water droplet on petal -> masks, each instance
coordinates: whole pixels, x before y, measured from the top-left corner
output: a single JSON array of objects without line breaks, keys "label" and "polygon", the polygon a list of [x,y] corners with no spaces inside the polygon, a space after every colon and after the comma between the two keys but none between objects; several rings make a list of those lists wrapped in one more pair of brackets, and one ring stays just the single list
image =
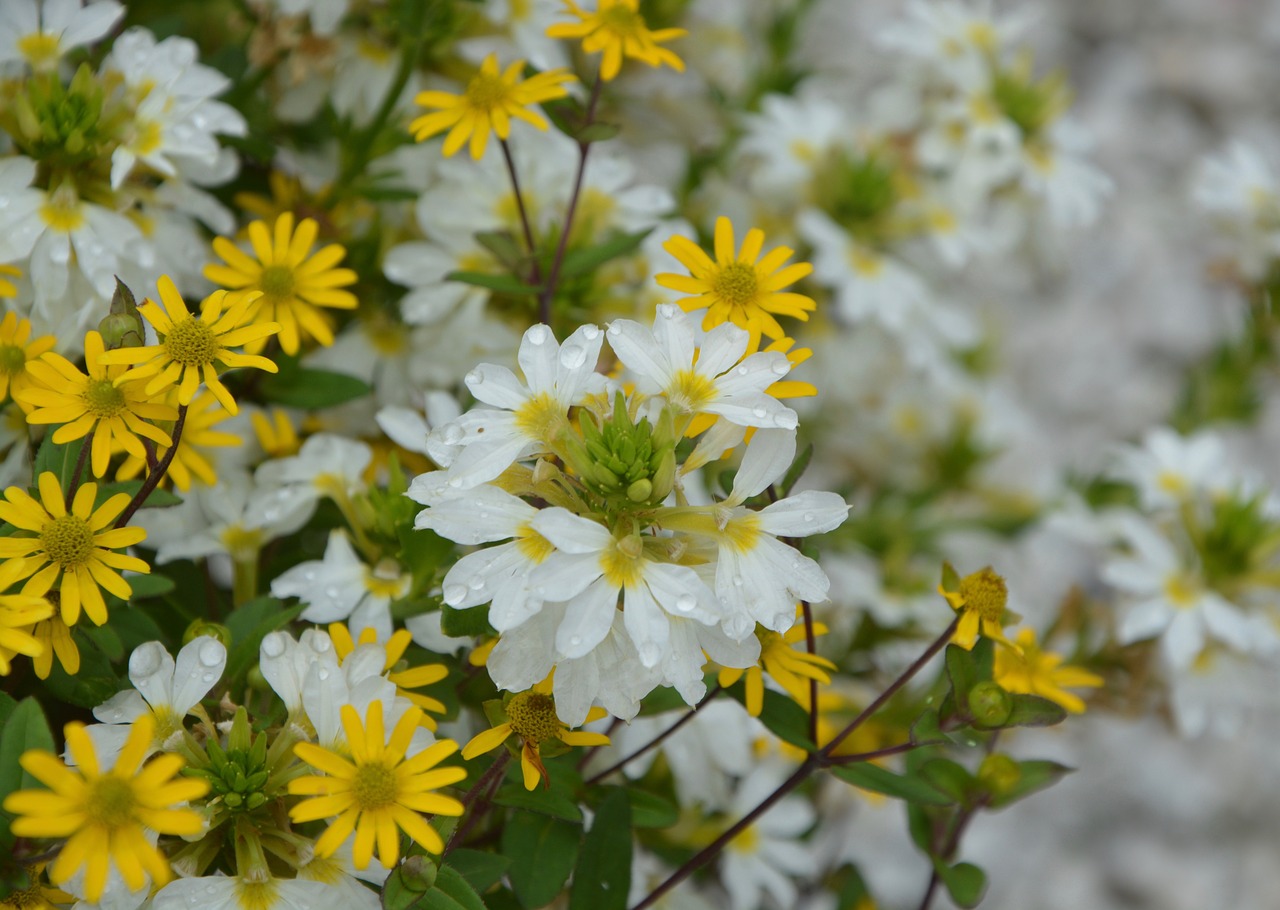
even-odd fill
[{"label": "water droplet on petal", "polygon": [[810,523],[814,521],[816,516],[811,512],[804,512],[802,518],[806,523]]},{"label": "water droplet on petal", "polygon": [[211,685],[216,681],[217,677],[214,673],[207,671],[201,675],[201,681],[207,685]]},{"label": "water droplet on petal", "polygon": [[611,323],[607,329],[607,335],[614,337],[619,336],[622,332],[621,328],[615,323]]},{"label": "water droplet on petal", "polygon": [[199,646],[198,656],[200,663],[206,667],[214,667],[222,665],[225,655],[225,649],[218,641],[210,639]]},{"label": "water droplet on petal", "polygon": [[313,570],[308,570],[303,573],[303,577],[304,581],[309,583],[314,581],[316,577],[316,572]]},{"label": "water droplet on petal", "polygon": [[465,434],[462,428],[455,424],[448,424],[442,429],[441,434],[443,440],[446,445],[458,445],[463,439]]},{"label": "water droplet on petal", "polygon": [[581,330],[584,337],[589,340],[594,340],[599,336],[600,332],[599,328],[594,325],[585,325]]},{"label": "water droplet on petal", "polygon": [[473,590],[481,590],[485,585],[485,580],[483,576],[479,574],[471,577],[468,581],[468,586]]},{"label": "water droplet on petal", "polygon": [[744,365],[739,365],[736,369],[737,375],[743,376],[747,375],[750,371],[748,367]]},{"label": "water droplet on petal", "polygon": [[679,594],[675,601],[675,606],[678,611],[687,613],[696,607],[696,599],[692,594],[686,593]]},{"label": "water droplet on petal", "polygon": [[466,374],[464,378],[465,382],[469,386],[481,385],[484,381],[484,373],[478,369],[473,369]]},{"label": "water droplet on petal", "polygon": [[752,409],[753,416],[758,419],[762,419],[766,417],[768,412],[763,406],[757,406]]},{"label": "water droplet on petal", "polygon": [[272,632],[263,638],[261,645],[261,652],[270,658],[276,658],[282,655],[285,649],[284,638],[284,633]]},{"label": "water droplet on petal", "polygon": [[547,326],[542,324],[538,324],[530,327],[525,334],[525,340],[534,345],[540,345],[546,342],[549,334],[549,330]]},{"label": "water droplet on petal", "polygon": [[742,577],[736,575],[732,577],[732,584],[735,586],[740,587],[745,583]]},{"label": "water droplet on petal", "polygon": [[467,590],[465,586],[455,584],[451,584],[444,587],[443,591],[443,595],[445,602],[452,606],[459,602],[465,597]]},{"label": "water droplet on petal", "polygon": [[779,359],[774,361],[771,367],[773,373],[780,376],[785,375],[790,371],[790,363],[784,359]]},{"label": "water droplet on petal", "polygon": [[130,676],[148,677],[157,672],[161,665],[161,654],[165,653],[163,646],[158,642],[148,642],[135,649],[130,658],[129,665]]},{"label": "water droplet on petal", "polygon": [[327,598],[336,599],[340,593],[339,589],[333,585],[329,585],[324,590],[324,594]]},{"label": "water droplet on petal", "polygon": [[321,666],[317,668],[317,675],[320,680],[324,681],[328,679],[330,675],[329,667]]},{"label": "water droplet on petal", "polygon": [[575,648],[581,645],[582,641],[582,637],[575,635],[569,637],[569,644]]},{"label": "water droplet on petal", "polygon": [[576,344],[566,344],[561,348],[559,356],[560,362],[566,369],[575,369],[582,366],[586,359],[586,350],[582,345]]}]

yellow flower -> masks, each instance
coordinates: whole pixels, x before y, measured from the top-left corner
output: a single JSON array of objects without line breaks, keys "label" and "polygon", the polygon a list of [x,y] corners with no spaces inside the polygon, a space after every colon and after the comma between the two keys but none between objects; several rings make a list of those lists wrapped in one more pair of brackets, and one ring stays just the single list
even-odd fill
[{"label": "yellow flower", "polygon": [[[299,351],[301,336],[311,337],[324,346],[333,345],[334,336],[327,318],[318,308],[356,309],[358,302],[354,294],[341,288],[356,282],[358,276],[352,269],[335,267],[347,253],[341,244],[330,244],[311,254],[319,230],[315,219],[305,218],[294,228],[294,215],[288,211],[278,216],[272,234],[264,221],[254,221],[248,227],[248,235],[256,260],[226,238],[218,237],[213,240],[214,251],[226,262],[206,265],[202,274],[211,281],[237,292],[257,292],[245,318],[255,322],[274,321],[280,324],[279,338],[282,350],[291,355]],[[265,336],[246,344],[246,352],[257,353],[266,344]]]},{"label": "yellow flower", "polygon": [[636,59],[654,68],[665,64],[678,71],[684,71],[683,61],[669,49],[657,45],[687,35],[686,30],[678,28],[649,30],[639,10],[639,0],[600,0],[596,12],[584,11],[571,0],[564,0],[567,12],[579,18],[579,22],[553,25],[546,30],[547,36],[554,38],[581,39],[584,53],[604,52],[599,76],[605,81],[610,81],[618,75],[624,57]]},{"label": "yellow flower", "polygon": [[705,330],[729,321],[750,333],[749,351],[757,351],[762,334],[772,339],[781,339],[787,336],[774,314],[784,315],[807,321],[809,312],[817,308],[815,302],[807,296],[782,290],[811,273],[813,267],[808,263],[782,264],[794,254],[789,248],[779,246],[760,258],[765,236],[761,230],[753,228],[746,234],[740,251],[735,253],[734,230],[730,219],[722,216],[716,220],[714,245],[715,261],[687,237],[674,236],[664,244],[664,249],[690,270],[690,276],[666,273],[655,276],[658,285],[695,296],[682,298],[676,302],[687,312],[708,308],[702,325]]},{"label": "yellow flower", "polygon": [[[385,653],[384,672],[391,671],[387,678],[397,685],[397,693],[424,711],[421,720],[423,726],[433,731],[437,729],[436,721],[424,712],[444,713],[447,706],[438,700],[410,690],[430,685],[443,680],[449,673],[444,664],[430,664],[413,667],[396,668],[412,640],[412,634],[402,628],[393,633],[384,648]],[[357,646],[377,643],[377,633],[371,626],[363,629],[358,640],[354,641],[346,624],[336,623],[329,624],[328,629],[340,666]]]},{"label": "yellow flower", "polygon": [[[17,296],[17,288],[13,283],[2,276],[21,277],[21,269],[11,265],[0,265],[0,297],[10,298]],[[4,396],[0,391],[0,399]]]},{"label": "yellow flower", "polygon": [[[44,652],[44,646],[33,633],[36,624],[49,618],[53,611],[51,604],[43,597],[19,594],[0,594],[0,675],[9,675],[11,668],[11,660],[18,653],[37,659]],[[0,566],[0,592],[16,580],[16,561]]]},{"label": "yellow flower", "polygon": [[150,568],[142,559],[115,552],[145,540],[146,531],[138,527],[111,528],[111,523],[122,513],[132,498],[125,492],[111,497],[94,511],[97,485],[89,482],[78,487],[69,511],[65,506],[65,497],[55,473],[43,472],[37,481],[42,503],[15,485],[5,491],[6,502],[0,502],[0,519],[33,536],[0,536],[0,559],[11,559],[17,567],[9,570],[9,562],[0,567],[0,575],[12,570],[11,581],[28,578],[20,593],[42,596],[58,585],[61,617],[68,626],[76,624],[82,607],[94,624],[102,625],[108,616],[100,587],[126,601],[133,591],[117,570],[150,573]]},{"label": "yellow flower", "polygon": [[[745,669],[723,668],[719,671],[718,682],[722,688],[732,685],[745,675],[746,708],[751,716],[759,717],[763,706],[763,674],[766,673],[779,684],[788,695],[803,705],[808,705],[810,679],[825,685],[831,683],[828,671],[836,669],[835,664],[825,658],[807,652],[801,643],[805,640],[805,627],[801,622],[783,634],[758,627],[756,633],[762,645],[758,665]],[[823,623],[813,623],[815,637],[827,633],[827,628]]]},{"label": "yellow flower", "polygon": [[518,59],[500,73],[496,54],[490,54],[461,95],[440,91],[424,91],[415,96],[415,103],[423,107],[440,109],[420,116],[411,122],[409,128],[415,139],[420,142],[449,129],[442,151],[445,157],[453,156],[469,139],[470,156],[478,161],[483,155],[491,131],[504,141],[510,134],[511,117],[520,119],[542,130],[548,129],[544,117],[525,109],[531,105],[567,96],[563,84],[575,78],[565,69],[552,70],[521,80],[526,62]]},{"label": "yellow flower", "polygon": [[1024,628],[1019,630],[1014,642],[1003,641],[995,653],[994,680],[1009,693],[1037,695],[1054,702],[1073,714],[1085,711],[1085,702],[1078,695],[1065,691],[1066,687],[1100,687],[1105,681],[1096,674],[1075,666],[1062,666],[1063,657],[1057,654],[1043,652],[1037,642],[1035,630]]},{"label": "yellow flower", "polygon": [[272,408],[266,411],[254,410],[250,416],[255,435],[265,455],[269,458],[282,458],[297,454],[301,444],[296,430],[287,412],[280,408]]},{"label": "yellow flower", "polygon": [[41,645],[42,652],[33,659],[33,665],[38,679],[48,679],[55,655],[59,663],[67,674],[73,676],[80,670],[80,654],[69,627],[58,611],[58,593],[50,591],[46,595],[54,612],[49,619],[37,623],[31,633]]},{"label": "yellow flower", "polygon": [[[551,692],[552,678],[548,678],[531,689],[512,696],[504,706],[507,721],[478,734],[462,749],[462,757],[468,760],[497,748],[513,734],[521,739],[521,764],[524,784],[527,790],[534,790],[541,778],[549,788],[547,771],[541,760],[541,745],[552,740],[558,740],[568,746],[596,746],[609,744],[609,738],[603,734],[581,731],[571,731],[559,719]],[[593,707],[588,713],[586,722],[592,722],[607,715],[603,708]]]},{"label": "yellow flower", "polygon": [[341,706],[341,719],[351,753],[350,758],[311,743],[299,743],[293,748],[297,757],[328,776],[309,775],[289,781],[290,794],[315,796],[291,808],[289,817],[298,823],[338,816],[315,842],[315,853],[322,857],[330,857],[354,830],[353,863],[361,870],[370,864],[376,839],[380,862],[389,869],[399,859],[399,829],[431,853],[440,854],[445,846],[440,836],[419,813],[460,816],[465,808],[457,799],[428,792],[462,781],[467,775],[461,767],[432,768],[458,749],[452,740],[439,741],[408,759],[404,758],[422,713],[415,707],[406,711],[394,728],[388,743],[384,735],[382,702],[374,701],[369,704],[366,727],[352,705]]},{"label": "yellow flower", "polygon": [[[30,341],[31,323],[27,320],[18,318],[15,312],[9,311],[0,322],[0,402],[9,394],[17,400],[17,394],[32,383],[29,364],[55,347],[56,338],[49,334]],[[25,412],[31,409],[18,399],[18,404]]]},{"label": "yellow flower", "polygon": [[146,457],[140,435],[162,445],[171,444],[170,436],[148,421],[174,420],[178,414],[174,408],[156,401],[145,392],[141,381],[121,381],[127,367],[109,366],[101,362],[105,349],[100,333],[90,330],[85,337],[85,359],[87,375],[61,355],[50,351],[28,365],[28,372],[40,384],[27,387],[18,393],[22,401],[31,406],[27,419],[30,424],[63,424],[52,435],[53,444],[62,444],[88,436],[87,445],[91,445],[91,470],[98,478],[106,474],[112,451],[112,441],[140,460]]},{"label": "yellow flower", "polygon": [[160,851],[148,841],[145,831],[184,836],[199,834],[204,824],[198,813],[180,805],[207,793],[208,783],[194,778],[173,779],[185,763],[177,754],[164,754],[141,766],[153,738],[153,719],[145,714],[134,723],[113,768],[101,772],[92,740],[80,722],[65,725],[66,745],[76,764],[70,768],[54,755],[42,750],[29,750],[20,757],[21,768],[51,789],[18,791],[4,799],[3,809],[17,815],[11,831],[21,837],[68,838],[49,870],[49,880],[59,885],[85,867],[85,898],[92,903],[101,899],[111,865],[115,867],[131,890],[141,889],[149,878],[158,886],[170,880],[169,865]]},{"label": "yellow flower", "polygon": [[[1002,629],[1006,619],[1007,587],[1004,579],[988,566],[958,580],[954,590],[948,590],[943,582],[936,589],[961,616],[952,641],[969,651],[976,642],[980,633],[999,642],[1004,640]],[[947,574],[954,576],[954,571],[948,563],[944,568],[944,580]]]},{"label": "yellow flower", "polygon": [[[189,407],[176,452],[162,483],[172,482],[173,486],[186,493],[194,482],[213,487],[218,482],[215,467],[203,449],[241,446],[243,440],[237,435],[212,428],[232,416],[209,391],[198,393]],[[122,464],[116,476],[118,481],[131,479],[142,473],[146,461],[131,455]],[[157,452],[157,459],[165,458],[167,447],[161,447]]]},{"label": "yellow flower", "polygon": [[117,349],[103,353],[99,362],[111,364],[139,364],[121,376],[124,381],[151,376],[145,388],[146,395],[154,395],[176,384],[179,405],[190,405],[202,380],[227,410],[234,415],[239,411],[236,402],[219,380],[217,363],[229,368],[253,367],[277,373],[276,364],[263,357],[233,352],[229,349],[280,332],[280,324],[272,322],[246,325],[257,293],[240,295],[231,301],[226,291],[217,291],[202,302],[200,316],[190,314],[184,301],[168,275],[159,278],[157,286],[164,308],[148,299],[137,308],[162,338],[159,345]]}]

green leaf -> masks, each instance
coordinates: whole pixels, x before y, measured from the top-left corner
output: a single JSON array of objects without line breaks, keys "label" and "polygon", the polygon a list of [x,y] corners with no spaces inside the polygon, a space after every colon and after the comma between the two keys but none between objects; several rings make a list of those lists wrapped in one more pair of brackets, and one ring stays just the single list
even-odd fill
[{"label": "green leaf", "polygon": [[925,763],[920,769],[919,773],[922,778],[935,788],[958,803],[966,804],[975,788],[976,783],[972,775],[961,765],[948,759],[935,759]]},{"label": "green leaf", "polygon": [[953,566],[948,562],[944,562],[941,571],[941,586],[943,590],[950,592],[958,591],[960,582],[960,576]]},{"label": "green leaf", "polygon": [[462,283],[488,289],[502,294],[531,296],[539,293],[539,288],[527,284],[509,275],[463,271],[454,271],[446,274],[444,280]]},{"label": "green leaf", "polygon": [[832,773],[839,778],[860,788],[923,805],[948,806],[957,802],[923,779],[894,773],[868,762],[832,767]]},{"label": "green leaf", "polygon": [[91,640],[82,632],[73,632],[79,645],[80,665],[78,672],[73,676],[68,674],[57,659],[53,663],[49,677],[42,684],[43,688],[55,698],[80,707],[91,708],[101,704],[120,690],[120,682],[107,657],[97,646],[90,646]]},{"label": "green leaf", "polygon": [[912,725],[910,731],[910,740],[913,744],[922,745],[940,744],[953,741],[952,737],[941,730],[939,708],[929,708],[923,712]]},{"label": "green leaf", "polygon": [[356,377],[341,373],[311,368],[288,366],[289,361],[282,361],[279,374],[269,374],[261,381],[260,388],[264,397],[268,401],[286,406],[312,410],[330,407],[363,397],[371,393],[372,389],[367,383]]},{"label": "green leaf", "polygon": [[582,820],[582,812],[571,792],[566,788],[562,790],[554,785],[553,776],[553,786],[547,790],[541,787],[531,791],[525,789],[523,783],[518,780],[513,780],[504,785],[495,798],[494,803],[510,808],[537,813],[550,817],[580,824]]},{"label": "green leaf", "polygon": [[[158,573],[154,572],[148,575],[132,575],[128,580],[132,592],[130,603],[143,599],[160,596],[175,590],[175,581],[166,575]],[[112,621],[115,618],[113,613]]]},{"label": "green leaf", "polygon": [[950,866],[942,861],[935,861],[935,869],[954,903],[963,908],[971,908],[977,906],[981,901],[986,889],[986,876],[982,869],[971,863],[963,862]]},{"label": "green leaf", "polygon": [[675,804],[661,797],[629,785],[625,790],[629,800],[631,811],[631,823],[634,828],[666,828],[675,824],[679,817],[679,810]]},{"label": "green leaf", "polygon": [[994,668],[994,646],[992,640],[981,636],[970,651],[954,644],[948,644],[945,651],[945,661],[947,673],[955,696],[955,704],[967,713],[967,695],[977,683],[989,681],[993,678]]},{"label": "green leaf", "polygon": [[[56,475],[64,492],[68,489],[76,464],[85,441],[83,437],[65,444],[55,445],[52,441],[53,431],[48,431],[38,451],[34,461],[32,478],[37,481],[43,473],[50,471]],[[82,475],[88,473],[87,465]],[[82,480],[89,479],[82,476]]]},{"label": "green leaf", "polygon": [[[6,695],[0,706],[0,795],[7,795],[18,790],[44,787],[37,780],[21,768],[19,761],[23,753],[32,749],[41,749],[52,752],[54,748],[53,736],[39,704],[34,697],[28,697],[17,703]],[[0,809],[0,844],[7,846],[14,842],[9,829],[14,816]]]},{"label": "green leaf", "polygon": [[438,873],[437,866],[428,858],[420,854],[409,857],[392,871],[383,884],[381,891],[381,907],[385,910],[421,910],[426,893],[434,888]]},{"label": "green leaf", "polygon": [[493,230],[491,231],[479,231],[474,234],[477,243],[493,254],[498,261],[508,268],[514,271],[519,267],[524,256],[523,252],[513,233],[507,230]]},{"label": "green leaf", "polygon": [[1056,725],[1066,719],[1068,712],[1058,704],[1042,697],[1022,694],[1012,696],[1012,711],[1002,727],[1027,726],[1047,726]]},{"label": "green leaf", "polygon": [[[816,747],[809,738],[809,721],[807,712],[788,696],[766,688],[760,718],[768,729],[785,742],[807,751],[813,751]],[[745,690],[742,685],[736,684],[728,690],[729,694],[745,706]]]},{"label": "green leaf", "polygon": [[585,144],[609,140],[615,137],[620,131],[620,126],[616,124],[597,122],[588,125],[578,130],[574,138],[581,143]]},{"label": "green leaf", "polygon": [[457,870],[446,865],[439,868],[434,887],[420,898],[414,906],[414,910],[485,910],[485,904],[463,875]]},{"label": "green leaf", "polygon": [[779,498],[785,498],[806,470],[811,461],[815,448],[813,443],[809,443],[797,456],[787,470],[780,485]]},{"label": "green leaf", "polygon": [[1029,760],[1017,763],[1020,773],[1017,781],[1011,786],[1003,789],[991,797],[990,806],[994,809],[1006,806],[1051,785],[1067,773],[1071,773],[1074,769],[1056,762],[1045,760]]},{"label": "green leaf", "polygon": [[509,817],[503,831],[501,840],[502,852],[512,859],[508,872],[508,879],[522,905],[528,910],[545,906],[561,893],[577,858],[581,831],[578,826],[562,820],[535,813],[516,812]]},{"label": "green leaf", "polygon": [[462,609],[453,608],[446,604],[441,606],[441,630],[444,635],[451,637],[464,637],[485,635],[492,631],[488,621],[488,605],[483,605]]},{"label": "green leaf", "polygon": [[476,892],[482,893],[500,880],[511,863],[509,858],[500,854],[458,847],[447,855],[446,861],[449,866],[457,870]]},{"label": "green leaf", "polygon": [[590,247],[573,250],[565,256],[562,267],[562,275],[567,279],[593,271],[606,262],[632,252],[639,247],[653,229],[647,229],[643,231],[629,233],[617,232],[601,243]]},{"label": "green leaf", "polygon": [[630,884],[632,845],[630,804],[626,793],[621,787],[612,789],[597,809],[590,829],[585,836],[575,870],[569,897],[569,910],[625,910]]},{"label": "green leaf", "polygon": [[408,567],[419,577],[428,577],[438,567],[442,565],[455,552],[455,543],[438,535],[429,529],[415,529],[411,523],[397,528],[397,536],[400,544],[399,559],[402,564]]},{"label": "green leaf", "polygon": [[269,632],[282,628],[298,616],[306,608],[303,603],[286,609],[280,600],[269,596],[262,596],[247,602],[231,612],[225,622],[232,637],[223,679],[229,684],[242,678],[259,660],[259,650],[262,640]]}]

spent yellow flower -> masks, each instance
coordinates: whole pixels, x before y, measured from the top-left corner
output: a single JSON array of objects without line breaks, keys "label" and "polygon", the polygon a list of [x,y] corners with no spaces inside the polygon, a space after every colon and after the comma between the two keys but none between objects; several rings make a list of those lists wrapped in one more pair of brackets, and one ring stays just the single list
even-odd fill
[{"label": "spent yellow flower", "polygon": [[67,839],[49,869],[49,880],[60,885],[84,867],[84,898],[92,903],[101,899],[111,866],[117,869],[131,891],[141,889],[149,879],[158,886],[170,880],[170,869],[164,855],[148,840],[146,831],[190,837],[201,832],[204,823],[199,814],[183,805],[207,793],[209,784],[196,778],[174,779],[185,763],[177,754],[164,754],[142,765],[154,735],[152,717],[143,714],[133,725],[112,769],[101,770],[93,742],[81,722],[68,723],[64,729],[67,748],[76,763],[73,768],[45,750],[27,750],[19,759],[23,769],[50,789],[18,791],[4,798],[3,809],[17,816],[12,825],[13,834],[23,837]]},{"label": "spent yellow flower", "polygon": [[491,131],[504,141],[510,135],[511,118],[522,120],[544,131],[548,125],[543,116],[526,109],[532,105],[567,96],[564,83],[574,80],[572,74],[563,69],[550,70],[522,80],[525,62],[519,59],[500,72],[496,54],[489,54],[461,95],[436,90],[420,92],[413,100],[422,107],[438,109],[414,119],[408,128],[419,143],[448,129],[442,150],[445,157],[453,156],[468,140],[471,158],[482,158]]},{"label": "spent yellow flower", "polygon": [[951,582],[945,580],[948,575],[955,577],[954,571],[948,563],[944,568],[944,582],[938,585],[937,590],[960,615],[952,641],[967,650],[972,649],[980,633],[997,641],[1004,641],[1003,627],[1012,617],[1006,614],[1008,594],[1005,580],[989,566]]},{"label": "spent yellow flower", "polygon": [[650,30],[639,10],[639,0],[600,0],[596,11],[585,11],[571,0],[564,0],[566,12],[578,18],[578,22],[552,25],[545,30],[548,38],[581,39],[583,52],[590,54],[603,52],[599,78],[608,81],[614,79],[620,71],[624,57],[638,60],[652,67],[667,65],[678,71],[684,71],[684,62],[673,52],[659,44],[687,35],[687,30],[676,28]]},{"label": "spent yellow flower", "polygon": [[298,758],[326,774],[298,777],[288,784],[290,794],[312,796],[291,808],[290,817],[296,824],[337,816],[315,843],[315,853],[322,857],[331,856],[354,831],[353,863],[359,870],[369,867],[376,841],[380,862],[389,869],[399,860],[399,834],[401,830],[430,853],[442,854],[445,843],[419,812],[460,817],[465,807],[455,798],[428,792],[463,781],[467,773],[460,767],[434,768],[458,748],[452,740],[439,741],[410,758],[405,757],[422,714],[416,707],[404,712],[388,740],[384,734],[382,702],[370,702],[365,724],[351,704],[341,706],[341,719],[351,757],[310,743],[298,743],[293,749]]},{"label": "spent yellow flower", "polygon": [[[719,671],[718,682],[722,688],[730,686],[745,676],[745,707],[751,716],[758,717],[762,711],[764,691],[763,675],[767,673],[792,698],[802,704],[808,704],[810,679],[827,686],[830,682],[829,672],[837,668],[830,660],[804,650],[805,629],[802,621],[782,635],[759,626],[756,633],[762,647],[758,664],[745,669],[723,668]],[[823,623],[813,623],[814,636],[826,634],[827,628]]]},{"label": "spent yellow flower", "polygon": [[239,411],[235,400],[219,380],[218,364],[227,368],[252,367],[277,373],[277,365],[264,357],[236,352],[230,349],[280,332],[280,324],[272,322],[246,324],[251,318],[250,308],[257,299],[256,292],[229,297],[226,291],[218,290],[202,302],[200,316],[191,314],[170,277],[164,274],[156,283],[163,307],[147,299],[137,307],[161,338],[158,345],[116,349],[102,354],[100,362],[110,364],[137,364],[120,378],[124,381],[149,377],[144,391],[150,396],[177,385],[179,406],[190,405],[202,381],[232,415]]},{"label": "spent yellow flower", "polygon": [[[584,731],[572,731],[559,720],[551,690],[552,681],[550,677],[530,689],[510,697],[503,708],[508,720],[474,736],[462,750],[462,757],[467,760],[498,748],[513,734],[521,740],[521,764],[524,784],[527,790],[535,789],[540,779],[549,787],[549,779],[541,757],[541,748],[546,743],[556,740],[568,746],[592,746],[607,745],[610,741],[607,735]],[[607,715],[603,708],[593,707],[588,713],[586,721],[590,723]]]},{"label": "spent yellow flower", "polygon": [[1085,709],[1085,702],[1066,688],[1098,687],[1104,684],[1103,678],[1080,667],[1062,665],[1064,659],[1061,655],[1041,650],[1034,629],[1024,628],[1019,630],[1013,642],[1002,641],[994,654],[994,680],[1009,693],[1038,695],[1056,703],[1071,713],[1082,713]]},{"label": "spent yellow flower", "polygon": [[0,402],[8,395],[13,397],[24,411],[29,411],[30,407],[17,398],[18,394],[32,383],[29,365],[54,347],[57,340],[51,334],[30,339],[32,327],[29,320],[19,318],[15,312],[9,310],[0,321]]},{"label": "spent yellow flower", "polygon": [[748,351],[758,350],[761,334],[775,340],[785,338],[787,334],[774,316],[783,315],[807,321],[809,312],[817,308],[811,297],[783,290],[813,272],[810,263],[783,264],[794,254],[788,247],[777,247],[761,257],[765,236],[757,227],[749,230],[739,251],[735,251],[734,229],[731,220],[722,216],[716,220],[714,240],[714,260],[694,242],[683,236],[671,237],[663,248],[690,270],[690,275],[667,273],[656,275],[658,285],[691,295],[676,301],[686,312],[707,308],[702,325],[705,330],[728,321],[748,331],[750,336]]},{"label": "spent yellow flower", "polygon": [[0,565],[0,574],[15,580],[27,579],[20,593],[40,596],[57,587],[62,620],[68,625],[76,624],[82,607],[94,624],[103,625],[108,614],[101,588],[126,601],[132,594],[131,586],[119,575],[119,569],[149,574],[150,568],[144,560],[115,551],[140,543],[146,536],[145,529],[134,527],[114,528],[110,526],[130,502],[129,493],[115,494],[95,510],[97,484],[85,483],[77,489],[69,510],[66,506],[64,493],[55,474],[44,471],[38,479],[39,502],[18,486],[9,486],[0,505],[0,519],[13,525],[19,533],[0,538],[0,559],[12,560]]},{"label": "spent yellow flower", "polygon": [[[253,257],[225,237],[213,239],[213,250],[226,262],[206,264],[203,273],[210,281],[237,292],[257,292],[245,318],[258,323],[273,321],[280,324],[279,340],[282,348],[289,355],[299,352],[301,337],[311,337],[324,346],[333,345],[334,335],[327,317],[320,308],[355,309],[359,303],[354,294],[343,288],[356,282],[358,277],[352,269],[336,267],[347,253],[341,244],[330,244],[312,253],[320,226],[313,218],[305,218],[294,227],[294,213],[286,212],[277,217],[270,231],[265,221],[254,221],[247,227]],[[246,352],[257,353],[266,344],[266,337],[245,344]]]},{"label": "spent yellow flower", "polygon": [[111,366],[102,362],[105,347],[101,334],[92,330],[85,335],[85,373],[61,355],[51,351],[27,365],[28,371],[37,383],[18,392],[19,401],[31,407],[26,420],[32,424],[63,424],[52,434],[52,443],[61,445],[86,436],[91,447],[91,470],[98,478],[106,474],[114,443],[139,459],[145,458],[145,449],[139,437],[144,437],[162,445],[172,444],[169,435],[149,421],[173,421],[177,415],[176,410],[146,393],[141,379],[127,382],[121,378],[128,371],[124,365]]}]

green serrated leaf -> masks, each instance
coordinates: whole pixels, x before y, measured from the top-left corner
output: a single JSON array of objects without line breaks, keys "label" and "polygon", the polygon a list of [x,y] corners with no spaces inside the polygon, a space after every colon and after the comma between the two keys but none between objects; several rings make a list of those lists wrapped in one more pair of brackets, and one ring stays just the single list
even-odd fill
[{"label": "green serrated leaf", "polygon": [[372,390],[371,386],[359,378],[341,373],[281,364],[280,373],[267,376],[261,380],[260,387],[264,398],[270,402],[290,407],[312,410],[334,406],[369,395]]},{"label": "green serrated leaf", "polygon": [[579,826],[563,820],[531,812],[517,812],[510,816],[503,830],[501,841],[502,852],[512,860],[507,876],[520,903],[528,910],[543,907],[560,894],[575,864],[579,848],[581,830]]},{"label": "green serrated leaf", "polygon": [[[21,768],[19,761],[23,753],[32,749],[41,749],[52,752],[54,748],[54,740],[42,710],[34,697],[28,697],[17,703],[6,695],[0,706],[0,795],[7,795],[18,790],[40,788],[42,784]],[[0,809],[0,844],[7,845],[13,843],[10,828],[13,816]]]},{"label": "green serrated leaf", "polygon": [[458,282],[488,289],[502,294],[530,296],[539,293],[539,288],[526,284],[518,279],[509,275],[462,271],[454,271],[444,275],[444,280]]},{"label": "green serrated leaf", "polygon": [[464,848],[458,848],[450,852],[446,859],[447,865],[457,870],[476,892],[482,893],[499,881],[511,863],[509,858],[500,854]]},{"label": "green serrated leaf", "polygon": [[839,778],[860,788],[922,805],[945,806],[953,805],[956,801],[920,777],[900,775],[867,762],[833,767],[831,772]]},{"label": "green serrated leaf", "polygon": [[953,866],[943,861],[935,861],[935,868],[953,902],[962,909],[976,907],[981,901],[986,889],[986,876],[982,869],[971,863],[965,862],[958,863]]},{"label": "green serrated leaf", "polygon": [[606,262],[635,251],[653,229],[647,229],[639,232],[627,233],[617,232],[603,242],[590,247],[573,250],[565,256],[562,267],[562,275],[566,278],[576,277],[593,271]]},{"label": "green serrated leaf", "polygon": [[569,896],[569,910],[625,910],[630,886],[632,843],[630,803],[625,790],[611,787],[611,791],[597,809],[579,855]]}]

